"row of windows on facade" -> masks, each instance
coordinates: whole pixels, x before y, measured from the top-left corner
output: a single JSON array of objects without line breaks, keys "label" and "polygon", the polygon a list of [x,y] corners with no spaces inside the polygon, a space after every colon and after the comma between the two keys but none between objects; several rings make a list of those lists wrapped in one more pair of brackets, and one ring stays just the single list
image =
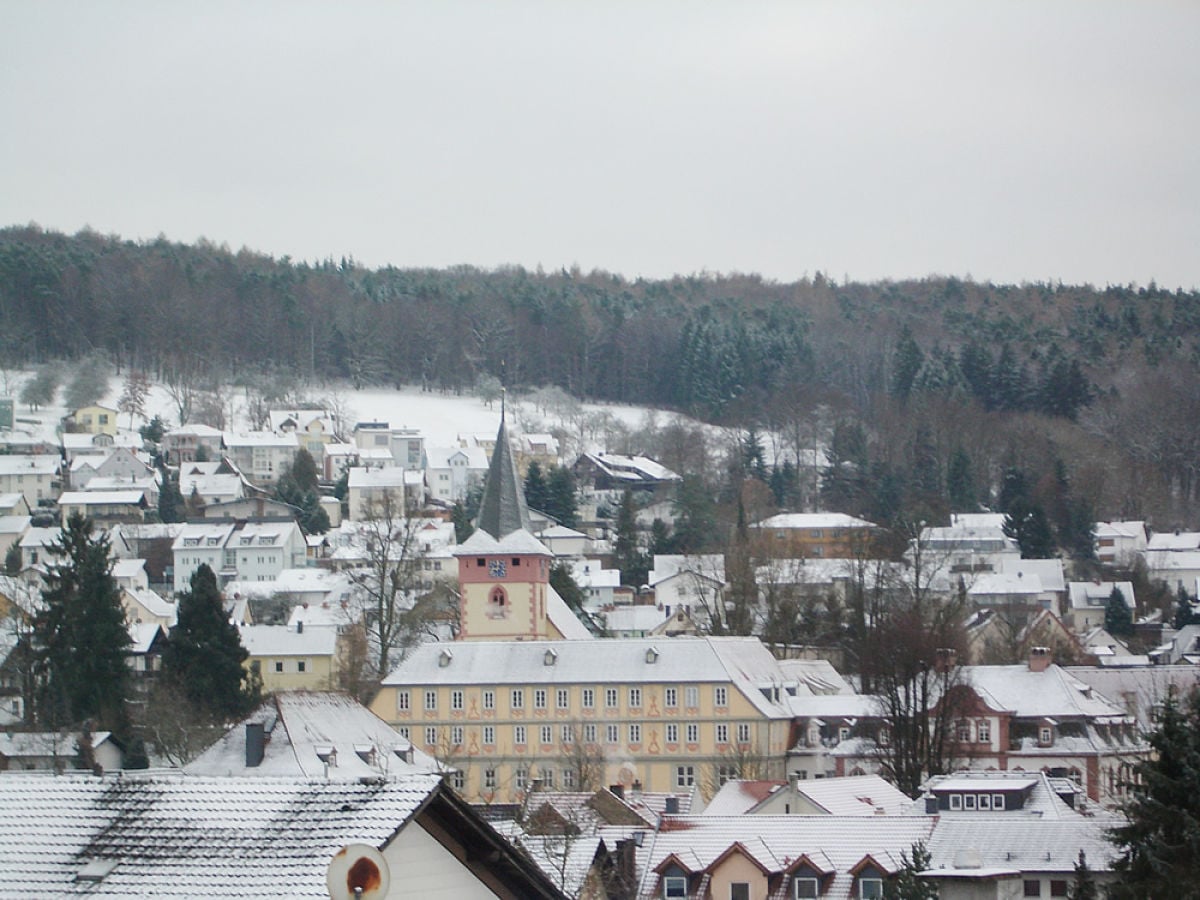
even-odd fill
[{"label": "row of windows on facade", "polygon": [[[581,706],[585,709],[596,708],[598,695],[602,695],[605,709],[618,709],[620,702],[620,688],[599,688],[581,688]],[[690,709],[699,708],[700,686],[685,686],[682,690],[683,706]],[[643,688],[630,686],[626,691],[626,706],[631,709],[641,709],[644,703]],[[526,688],[515,688],[509,690],[509,706],[512,711],[526,709]],[[532,690],[532,709],[549,709],[550,689],[537,688]],[[571,709],[571,688],[558,688],[554,690],[555,708],[561,710]],[[713,705],[718,708],[728,708],[729,690],[727,686],[712,686]],[[668,687],[663,690],[664,707],[678,709],[682,689],[675,687]],[[450,710],[461,711],[465,708],[466,691],[459,689],[450,690]],[[438,710],[438,690],[424,690],[423,711],[434,712]],[[403,712],[412,710],[411,690],[402,689],[397,691],[397,710]],[[491,689],[483,689],[480,697],[482,709],[496,710],[496,692]]]},{"label": "row of windows on facade", "polygon": [[[222,558],[222,566],[231,567],[236,566],[238,562],[235,551],[224,551]],[[193,565],[197,566],[210,561],[203,557],[181,557],[179,562],[183,565]],[[259,556],[255,559],[259,565],[277,562],[277,555]],[[240,561],[241,565],[250,565],[251,559],[248,555],[243,555]]]},{"label": "row of windows on facade", "polygon": [[[791,877],[791,890],[789,896],[798,900],[807,900],[822,897],[822,881],[818,877],[806,875],[797,875]],[[855,896],[861,900],[872,900],[885,897],[883,879],[876,877],[860,877],[856,879]],[[662,897],[671,900],[689,897],[688,888],[688,877],[679,875],[667,875],[662,878]],[[730,900],[749,900],[752,896],[750,882],[730,882]]]},{"label": "row of windows on facade", "polygon": [[[565,790],[574,790],[578,783],[576,770],[572,768],[556,769],[541,763],[536,769],[536,775],[543,788],[554,789],[560,784]],[[513,769],[512,784],[515,791],[525,791],[531,786],[533,770],[529,767],[521,765]],[[499,790],[501,786],[500,769],[494,766],[483,769],[481,787],[485,791]],[[679,766],[676,772],[676,786],[682,788],[691,788],[696,782],[695,766]],[[731,765],[724,765],[717,768],[718,783],[722,785],[738,777],[737,768]],[[466,771],[459,769],[451,772],[450,783],[456,790],[463,791],[466,786]]]},{"label": "row of windows on facade", "polygon": [[[531,734],[543,746],[574,745],[578,742],[591,745],[599,744],[602,735],[605,744],[620,744],[622,725],[612,723],[601,726],[591,722],[579,726],[565,724],[558,726],[557,736],[554,725],[530,726],[516,725],[511,727],[512,744],[519,747],[528,745]],[[747,745],[752,742],[752,727],[750,723],[718,723],[713,726],[713,736],[718,745],[730,743],[730,736],[734,736],[738,744]],[[464,726],[453,725],[446,732],[439,726],[426,726],[424,730],[425,744],[435,748],[441,746],[443,736],[447,737],[449,748],[461,748],[465,742]],[[688,723],[682,727],[676,723],[667,723],[664,727],[665,742],[669,745],[679,743],[681,733],[686,743],[695,744],[700,742],[700,724]],[[627,744],[640,745],[643,740],[643,727],[639,722],[624,725]],[[496,746],[497,726],[486,725],[481,728],[480,737],[483,746]],[[401,726],[399,730],[403,737],[411,739],[409,727]]]},{"label": "row of windows on facade", "polygon": [[[294,671],[298,673],[304,673],[308,671],[308,664],[306,659],[298,659],[294,661]],[[272,663],[272,671],[276,673],[285,673],[287,670],[284,660],[274,660]],[[262,669],[262,661],[257,659],[250,662],[250,667],[253,672],[261,675]]]}]

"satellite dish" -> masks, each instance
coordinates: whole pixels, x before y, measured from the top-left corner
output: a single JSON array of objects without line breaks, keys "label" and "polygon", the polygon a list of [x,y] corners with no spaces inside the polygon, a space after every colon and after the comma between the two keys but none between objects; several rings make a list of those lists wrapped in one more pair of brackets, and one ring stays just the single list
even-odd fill
[{"label": "satellite dish", "polygon": [[367,900],[379,900],[388,896],[390,884],[390,875],[387,863],[381,852],[369,844],[353,843],[344,847],[335,854],[327,867],[326,882],[330,897],[334,900],[356,900],[360,898]]}]

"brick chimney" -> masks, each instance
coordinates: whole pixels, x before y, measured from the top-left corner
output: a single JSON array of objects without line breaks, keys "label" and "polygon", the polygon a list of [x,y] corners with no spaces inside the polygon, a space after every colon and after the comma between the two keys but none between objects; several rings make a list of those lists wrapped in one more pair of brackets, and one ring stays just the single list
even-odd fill
[{"label": "brick chimney", "polygon": [[1042,672],[1046,670],[1054,660],[1050,649],[1046,647],[1034,647],[1030,650],[1028,667],[1031,672]]}]

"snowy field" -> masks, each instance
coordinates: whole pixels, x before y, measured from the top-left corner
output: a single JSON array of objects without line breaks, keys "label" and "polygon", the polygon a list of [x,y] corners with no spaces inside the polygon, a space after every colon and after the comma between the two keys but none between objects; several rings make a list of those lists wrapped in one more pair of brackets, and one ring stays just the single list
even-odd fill
[{"label": "snowy field", "polygon": [[[494,435],[500,420],[500,400],[487,403],[476,395],[421,391],[417,386],[400,389],[370,388],[356,391],[349,385],[328,384],[313,386],[296,385],[294,397],[340,413],[347,434],[358,421],[384,421],[395,427],[412,427],[424,435],[428,447],[457,446],[460,433]],[[653,422],[661,424],[678,415],[642,407],[606,404],[579,404],[561,396],[566,401],[546,409],[528,396],[510,396],[506,402],[509,426],[526,433],[552,432],[568,440],[564,451],[616,449],[606,446],[612,433],[622,430],[635,431]],[[62,405],[63,390],[60,386],[55,403],[31,412],[26,404],[16,401],[17,430],[55,443],[57,426],[68,410]],[[132,426],[135,430],[156,414],[171,428],[179,425],[179,412],[165,386],[155,384],[146,403],[146,417],[133,416]],[[231,418],[231,430],[248,430],[248,398],[241,389],[230,388],[226,408]],[[0,387],[1,394],[19,398],[21,387],[32,372],[9,372]],[[98,402],[116,409],[124,386],[124,375],[112,374],[108,393]],[[118,419],[120,429],[130,428],[130,415],[123,412]],[[71,372],[63,371],[63,382],[68,382]],[[275,408],[290,409],[290,404],[280,403]]]}]

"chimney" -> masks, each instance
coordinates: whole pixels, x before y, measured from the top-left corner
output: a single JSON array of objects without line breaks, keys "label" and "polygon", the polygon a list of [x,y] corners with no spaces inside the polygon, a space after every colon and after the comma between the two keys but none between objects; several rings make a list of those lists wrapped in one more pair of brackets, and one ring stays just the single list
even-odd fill
[{"label": "chimney", "polygon": [[935,661],[934,668],[935,672],[942,674],[947,673],[955,667],[957,662],[957,651],[952,648],[940,648],[935,651]]},{"label": "chimney", "polygon": [[636,780],[632,783],[631,790],[631,798],[640,798],[643,786],[640,780]]},{"label": "chimney", "polygon": [[677,797],[673,796],[668,796],[665,800],[665,807],[664,812],[668,815],[675,815],[679,813],[679,801]]},{"label": "chimney", "polygon": [[303,629],[304,625],[303,620],[298,619],[297,622],[296,633],[299,634],[303,633]]},{"label": "chimney", "polygon": [[1042,672],[1046,670],[1052,662],[1053,658],[1050,649],[1046,647],[1034,647],[1030,650],[1028,667],[1030,672]]},{"label": "chimney", "polygon": [[245,732],[246,739],[245,756],[246,767],[250,768],[259,766],[263,760],[265,749],[265,742],[264,723],[260,722],[246,723]]},{"label": "chimney", "polygon": [[625,799],[624,788],[622,784],[614,784],[609,787],[610,792],[619,799],[623,800]]}]

